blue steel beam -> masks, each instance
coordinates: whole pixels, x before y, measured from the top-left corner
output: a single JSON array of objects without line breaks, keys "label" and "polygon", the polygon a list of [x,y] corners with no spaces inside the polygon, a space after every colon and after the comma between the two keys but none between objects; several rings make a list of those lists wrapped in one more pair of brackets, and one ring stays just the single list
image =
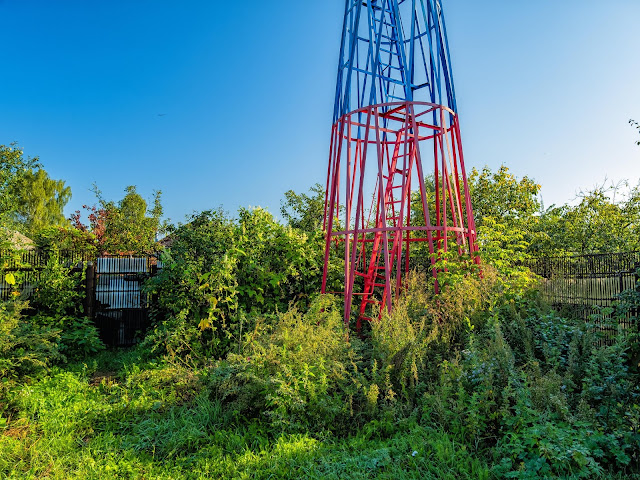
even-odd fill
[{"label": "blue steel beam", "polygon": [[367,106],[394,101],[424,101],[442,105],[457,112],[449,50],[441,0],[346,0],[334,109],[334,122],[347,113]]}]

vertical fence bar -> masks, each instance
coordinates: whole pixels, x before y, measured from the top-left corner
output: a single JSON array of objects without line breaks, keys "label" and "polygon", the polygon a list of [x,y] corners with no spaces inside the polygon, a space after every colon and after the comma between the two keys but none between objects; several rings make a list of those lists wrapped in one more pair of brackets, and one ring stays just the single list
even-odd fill
[{"label": "vertical fence bar", "polygon": [[95,297],[95,280],[96,270],[94,262],[88,262],[87,267],[85,273],[85,290],[84,309],[85,315],[89,318],[93,320],[94,319]]}]

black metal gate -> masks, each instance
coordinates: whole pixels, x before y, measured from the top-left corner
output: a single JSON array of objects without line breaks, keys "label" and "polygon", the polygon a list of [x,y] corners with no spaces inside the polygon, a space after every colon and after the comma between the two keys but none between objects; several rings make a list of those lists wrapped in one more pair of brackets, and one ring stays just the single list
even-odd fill
[{"label": "black metal gate", "polygon": [[87,270],[87,290],[92,295],[92,307],[88,313],[93,319],[103,341],[107,344],[113,346],[129,346],[138,342],[150,323],[149,319],[150,297],[143,292],[142,283],[157,271],[157,263],[155,257],[99,257]]}]

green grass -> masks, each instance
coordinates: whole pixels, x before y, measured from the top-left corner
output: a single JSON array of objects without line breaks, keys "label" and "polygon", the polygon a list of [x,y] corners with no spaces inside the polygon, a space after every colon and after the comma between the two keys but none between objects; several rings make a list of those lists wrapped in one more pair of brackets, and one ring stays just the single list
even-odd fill
[{"label": "green grass", "polygon": [[386,438],[379,438],[375,428],[364,429],[361,435],[345,439],[326,438],[320,439],[307,435],[271,434],[258,422],[235,422],[232,415],[224,410],[218,401],[208,397],[197,374],[174,366],[149,364],[141,366],[134,350],[114,356],[105,353],[90,365],[76,365],[68,370],[58,370],[45,377],[25,385],[17,385],[9,393],[10,408],[4,413],[5,422],[0,425],[0,478],[84,478],[336,478],[432,478],[436,479],[489,478],[489,466],[471,457],[466,450],[443,433],[412,423]]},{"label": "green grass", "polygon": [[210,398],[199,373],[175,366],[142,362],[135,349],[116,354],[105,352],[91,362],[52,372],[47,376],[9,389],[9,408],[2,414],[5,421],[0,423],[0,478],[15,479],[99,479],[108,478],[145,479],[272,478],[361,479],[365,478],[398,479],[493,479],[487,459],[479,458],[445,432],[409,420],[391,425],[370,424],[350,438],[315,438],[307,434],[274,434],[258,421],[246,421],[236,418],[215,399]]}]

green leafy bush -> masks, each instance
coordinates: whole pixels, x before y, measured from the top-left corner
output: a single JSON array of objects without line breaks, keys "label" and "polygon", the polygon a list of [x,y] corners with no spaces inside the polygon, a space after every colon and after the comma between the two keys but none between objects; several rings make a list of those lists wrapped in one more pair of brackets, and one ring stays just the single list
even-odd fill
[{"label": "green leafy bush", "polygon": [[149,280],[145,286],[146,291],[158,299],[153,313],[156,323],[153,333],[147,339],[148,347],[174,358],[188,356],[191,360],[223,356],[237,346],[244,333],[252,328],[252,319],[257,315],[287,310],[289,302],[303,298],[319,290],[322,253],[318,239],[310,241],[306,233],[280,225],[268,212],[258,209],[241,209],[237,220],[229,219],[223,211],[205,211],[193,216],[190,222],[177,228],[171,235],[173,242],[169,251],[162,256],[163,268],[157,276]]},{"label": "green leafy bush", "polygon": [[49,226],[39,231],[34,239],[37,247],[44,252],[51,252],[55,250],[59,252],[72,252],[80,255],[86,258],[97,256],[96,236],[91,233],[73,227],[53,226]]},{"label": "green leafy bush", "polygon": [[53,248],[47,262],[34,286],[30,299],[30,306],[35,312],[29,320],[32,325],[44,328],[54,329],[60,332],[59,343],[59,351],[69,360],[75,360],[104,349],[104,345],[100,339],[96,327],[88,318],[84,317],[83,301],[85,296],[83,284],[85,272],[85,266],[74,271],[61,263],[57,250]]},{"label": "green leafy bush", "polygon": [[0,303],[0,379],[8,377],[14,377],[35,372],[49,366],[51,362],[60,358],[57,346],[57,341],[59,337],[59,331],[51,328],[33,326],[22,314],[27,305],[25,301],[8,301]]}]

